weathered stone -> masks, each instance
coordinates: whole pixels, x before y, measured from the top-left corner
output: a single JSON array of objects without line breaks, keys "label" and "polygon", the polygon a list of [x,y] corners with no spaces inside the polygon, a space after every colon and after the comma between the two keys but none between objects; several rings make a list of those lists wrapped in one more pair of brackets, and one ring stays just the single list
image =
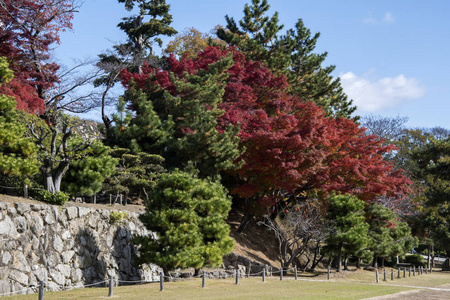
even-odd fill
[{"label": "weathered stone", "polygon": [[77,217],[78,215],[78,211],[77,207],[76,207],[71,206],[66,208],[66,212],[68,220],[71,220]]},{"label": "weathered stone", "polygon": [[28,285],[28,276],[24,273],[18,270],[12,269],[9,274],[9,278],[19,283],[20,284],[25,286]]},{"label": "weathered stone", "polygon": [[8,265],[12,258],[12,255],[8,252],[3,252],[2,254],[1,261],[2,265]]},{"label": "weathered stone", "polygon": [[63,286],[65,282],[65,276],[60,272],[56,270],[51,270],[50,275],[50,276],[54,282],[58,285],[59,285]]},{"label": "weathered stone", "polygon": [[47,282],[48,280],[48,273],[46,268],[42,267],[32,272],[32,274],[36,276],[37,280],[40,281]]},{"label": "weathered stone", "polygon": [[78,207],[78,217],[81,218],[90,213],[92,211],[88,208],[82,207]]},{"label": "weathered stone", "polygon": [[17,270],[24,272],[31,272],[31,269],[23,253],[21,252],[15,252],[12,264],[12,267]]},{"label": "weathered stone", "polygon": [[49,251],[51,252],[46,253],[46,260],[49,267],[54,267],[60,263],[61,262],[60,255],[57,253],[53,251]]},{"label": "weathered stone", "polygon": [[35,275],[34,274],[30,274],[29,277],[28,282],[29,280],[29,286],[38,286],[39,284],[39,283]]},{"label": "weathered stone", "polygon": [[129,223],[128,221],[128,227],[130,231],[135,231],[136,229],[136,225],[134,223],[130,221]]},{"label": "weathered stone", "polygon": [[56,220],[53,214],[51,213],[46,213],[44,217],[44,220],[45,224],[52,225],[56,223]]},{"label": "weathered stone", "polygon": [[74,266],[77,268],[83,269],[88,267],[92,265],[93,262],[91,257],[88,253],[88,255],[84,254],[85,255],[78,255],[76,256]]},{"label": "weathered stone", "polygon": [[4,206],[4,209],[6,209],[8,215],[16,217],[17,211],[15,207],[14,208],[13,204],[8,204]]},{"label": "weathered stone", "polygon": [[0,222],[0,235],[6,235],[10,237],[14,237],[18,234],[17,233],[15,226],[13,222],[9,216],[5,216],[3,220],[1,221]]},{"label": "weathered stone", "polygon": [[70,278],[72,282],[77,283],[75,282],[80,282],[82,280],[83,276],[83,274],[81,270],[77,268],[78,269],[72,269],[71,272],[71,276]]},{"label": "weathered stone", "polygon": [[69,251],[65,251],[61,253],[62,262],[66,264],[69,264],[71,261],[75,253],[75,251],[71,250],[67,250]]},{"label": "weathered stone", "polygon": [[30,223],[31,221],[30,227],[31,231],[37,236],[39,237],[42,235],[43,235],[44,226],[43,221],[39,214],[36,212],[31,212],[30,215]]},{"label": "weathered stone", "polygon": [[30,204],[22,203],[15,203],[17,212],[19,213],[17,214],[24,215],[25,212],[29,212],[31,209],[29,205]]},{"label": "weathered stone", "polygon": [[37,237],[33,236],[31,243],[32,247],[32,250],[38,250],[39,248],[39,239]]},{"label": "weathered stone", "polygon": [[56,270],[57,270],[66,278],[70,278],[71,274],[71,267],[68,265],[64,264],[60,264],[56,266]]},{"label": "weathered stone", "polygon": [[31,210],[35,211],[39,211],[43,210],[47,207],[46,205],[38,204],[30,204]]},{"label": "weathered stone", "polygon": [[94,266],[95,270],[98,275],[96,275],[100,278],[104,278],[107,272],[107,270],[105,262],[99,260],[99,261],[96,262]]},{"label": "weathered stone", "polygon": [[13,222],[15,226],[17,233],[21,234],[25,233],[28,229],[27,222],[26,218],[22,216],[16,216],[13,220]]},{"label": "weathered stone", "polygon": [[46,290],[50,292],[59,291],[60,288],[58,284],[54,282],[49,281],[49,282],[46,283]]},{"label": "weathered stone", "polygon": [[60,236],[59,235],[55,235],[53,238],[53,248],[54,248],[56,252],[61,253],[63,249],[64,245],[62,240]]},{"label": "weathered stone", "polygon": [[64,240],[64,241],[72,238],[72,236],[68,230],[64,231],[61,235],[61,239]]}]

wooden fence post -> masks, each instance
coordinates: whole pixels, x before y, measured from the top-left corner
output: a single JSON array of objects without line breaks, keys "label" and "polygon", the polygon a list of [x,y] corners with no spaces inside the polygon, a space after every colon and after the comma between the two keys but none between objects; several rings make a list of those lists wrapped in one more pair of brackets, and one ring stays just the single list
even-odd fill
[{"label": "wooden fence post", "polygon": [[379,273],[377,269],[376,271],[376,281],[378,284],[379,280]]},{"label": "wooden fence post", "polygon": [[400,271],[400,267],[398,270],[398,274],[397,278],[401,278]]},{"label": "wooden fence post", "polygon": [[207,272],[203,271],[202,278],[202,288],[206,287],[205,286],[205,283],[206,273]]},{"label": "wooden fence post", "polygon": [[330,266],[328,266],[327,271],[327,278],[329,281],[330,277]]},{"label": "wooden fence post", "polygon": [[386,269],[384,269],[383,274],[383,281],[387,281],[386,274]]},{"label": "wooden fence post", "polygon": [[236,277],[235,284],[239,284],[239,269],[237,269],[236,272]]},{"label": "wooden fence post", "polygon": [[297,267],[296,264],[294,268],[295,270],[295,280],[299,279],[298,278]]},{"label": "wooden fence post", "polygon": [[26,184],[24,184],[24,198],[27,199],[28,197],[28,185]]},{"label": "wooden fence post", "polygon": [[160,291],[164,291],[164,276],[162,270],[160,273]]},{"label": "wooden fence post", "polygon": [[42,281],[40,281],[39,289],[39,293],[38,298],[39,300],[43,300],[44,298],[44,282]]},{"label": "wooden fence post", "polygon": [[112,275],[108,275],[110,276],[109,285],[109,292],[108,297],[112,297],[113,295],[113,277]]},{"label": "wooden fence post", "polygon": [[265,282],[266,272],[265,266],[263,269],[262,277],[262,281]]},{"label": "wooden fence post", "polygon": [[283,279],[283,276],[284,268],[283,266],[280,271],[280,281],[284,280]]},{"label": "wooden fence post", "polygon": [[395,270],[391,269],[391,280],[394,280],[394,271]]}]

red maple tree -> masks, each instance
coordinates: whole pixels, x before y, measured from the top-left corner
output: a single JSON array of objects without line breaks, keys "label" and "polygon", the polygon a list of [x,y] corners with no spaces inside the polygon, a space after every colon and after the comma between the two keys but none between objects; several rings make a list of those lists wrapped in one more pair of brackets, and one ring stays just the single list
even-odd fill
[{"label": "red maple tree", "polygon": [[59,42],[59,33],[72,27],[71,21],[75,7],[73,0],[23,0],[19,1],[9,0],[0,2],[0,56],[8,58],[10,68],[14,71],[15,79],[10,83],[2,86],[0,92],[15,97],[17,102],[17,107],[31,113],[43,114],[44,110],[46,93],[58,80],[56,73],[59,67],[56,63],[50,61],[51,45]]},{"label": "red maple tree", "polygon": [[224,112],[218,123],[224,128],[229,124],[240,125],[241,147],[246,149],[241,158],[244,162],[243,167],[231,173],[237,177],[232,193],[252,201],[247,201],[253,207],[268,208],[285,199],[295,199],[295,195],[311,193],[320,198],[334,191],[356,195],[363,200],[370,201],[381,195],[394,196],[408,192],[410,183],[401,170],[394,170],[393,166],[383,159],[383,155],[395,149],[392,145],[383,145],[383,141],[374,136],[365,136],[365,129],[349,119],[327,117],[322,109],[310,102],[305,102],[286,93],[288,84],[285,78],[274,75],[260,62],[246,61],[244,55],[233,48],[208,47],[193,59],[182,58],[178,60],[173,56],[169,57],[170,71],[155,70],[145,66],[141,74],[133,74],[126,71],[122,72],[123,83],[127,87],[130,79],[134,80],[139,88],[145,89],[149,86],[162,88],[175,95],[176,91],[171,83],[171,74],[182,78],[185,73],[191,74],[203,69],[229,55],[233,57],[234,64],[229,68],[224,97],[220,107]]}]

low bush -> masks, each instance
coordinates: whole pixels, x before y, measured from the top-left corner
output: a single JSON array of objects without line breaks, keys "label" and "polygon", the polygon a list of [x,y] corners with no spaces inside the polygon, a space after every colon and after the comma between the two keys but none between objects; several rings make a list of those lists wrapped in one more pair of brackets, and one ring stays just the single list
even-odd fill
[{"label": "low bush", "polygon": [[67,195],[63,192],[57,192],[54,194],[46,190],[43,190],[38,193],[37,198],[38,196],[38,200],[52,204],[59,205],[64,205],[69,200],[69,196]]},{"label": "low bush", "polygon": [[110,214],[110,224],[116,225],[120,224],[126,220],[129,220],[128,214],[126,212],[122,212],[112,211]]},{"label": "low bush", "polygon": [[424,259],[421,255],[417,254],[414,254],[410,255],[406,255],[405,258],[405,263],[409,263],[413,265],[418,267],[420,266],[424,267],[426,265],[424,261]]}]

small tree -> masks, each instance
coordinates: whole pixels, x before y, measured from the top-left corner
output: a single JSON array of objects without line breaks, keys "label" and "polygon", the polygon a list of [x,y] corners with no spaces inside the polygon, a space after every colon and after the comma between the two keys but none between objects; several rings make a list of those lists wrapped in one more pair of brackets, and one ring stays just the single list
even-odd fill
[{"label": "small tree", "polygon": [[140,219],[149,231],[155,232],[155,236],[136,236],[135,241],[139,248],[139,255],[138,262],[143,263],[155,263],[162,268],[166,277],[170,269],[192,267],[197,269],[207,265],[217,266],[221,264],[223,255],[230,253],[233,248],[233,241],[229,236],[230,229],[225,220],[231,207],[231,200],[227,195],[227,191],[219,182],[199,179],[195,175],[177,170],[162,175],[150,196],[150,200],[146,202],[146,212],[140,215]]},{"label": "small tree", "polygon": [[363,209],[364,209],[364,202],[354,196],[348,195],[337,194],[330,197],[329,198],[327,218],[335,223],[335,235],[330,235],[326,241],[328,250],[334,254],[337,259],[337,271],[340,272],[342,264],[342,255],[354,255],[366,247],[368,241],[367,239],[368,225],[365,221]]},{"label": "small tree", "polygon": [[106,177],[111,176],[114,172],[118,160],[109,155],[110,148],[105,146],[100,142],[96,141],[91,145],[88,153],[82,159],[74,160],[62,183],[62,189],[72,195],[79,194],[85,196],[91,196],[98,192],[102,189],[102,185]]},{"label": "small tree", "polygon": [[[326,221],[317,202],[313,201],[305,201],[294,206],[285,212],[281,213],[275,220],[268,216],[260,224],[264,225],[273,231],[278,240],[281,267],[286,268],[295,263],[302,255],[307,255],[307,262],[301,267],[305,269],[309,266],[312,271],[323,258],[319,253],[320,246],[329,235],[333,233],[332,223]],[[310,252],[312,249],[313,253]]]}]

